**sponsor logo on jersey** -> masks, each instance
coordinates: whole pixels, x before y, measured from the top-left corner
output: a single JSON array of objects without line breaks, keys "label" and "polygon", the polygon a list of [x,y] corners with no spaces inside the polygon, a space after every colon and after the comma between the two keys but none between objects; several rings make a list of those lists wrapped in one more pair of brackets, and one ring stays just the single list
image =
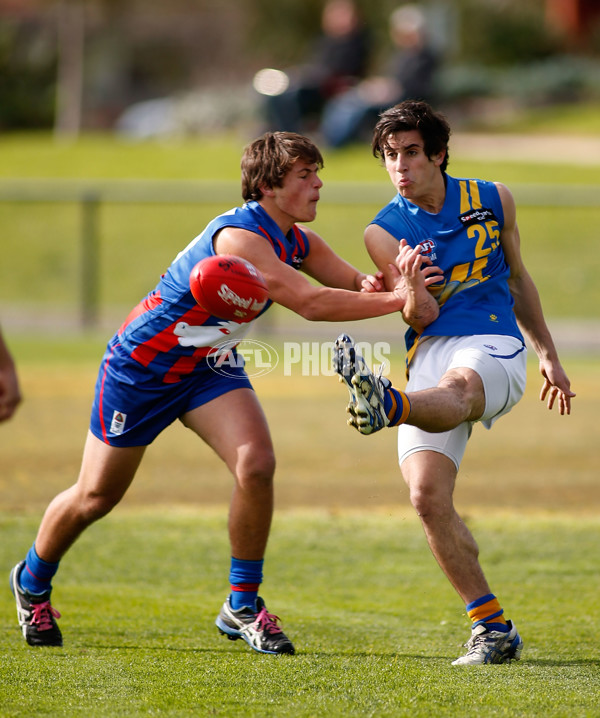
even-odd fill
[{"label": "sponsor logo on jersey", "polygon": [[486,208],[479,208],[477,209],[473,209],[463,213],[458,218],[464,227],[469,226],[473,224],[480,223],[497,219],[492,209]]}]

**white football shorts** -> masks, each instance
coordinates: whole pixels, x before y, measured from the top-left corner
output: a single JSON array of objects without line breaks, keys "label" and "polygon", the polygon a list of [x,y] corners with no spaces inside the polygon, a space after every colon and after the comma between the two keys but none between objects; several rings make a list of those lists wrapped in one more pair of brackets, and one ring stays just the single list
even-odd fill
[{"label": "white football shorts", "polygon": [[[460,367],[471,368],[479,374],[483,382],[486,400],[484,413],[479,420],[487,430],[500,417],[510,411],[523,395],[526,382],[526,348],[520,340],[511,336],[493,335],[476,335],[452,337],[425,337],[420,343],[410,364],[410,376],[405,391],[412,392],[436,386],[443,375],[450,369]],[[398,428],[398,457],[400,466],[408,456],[417,452],[429,450],[444,454],[459,468],[474,422],[464,422],[448,432],[430,433],[416,427],[404,424]]]}]

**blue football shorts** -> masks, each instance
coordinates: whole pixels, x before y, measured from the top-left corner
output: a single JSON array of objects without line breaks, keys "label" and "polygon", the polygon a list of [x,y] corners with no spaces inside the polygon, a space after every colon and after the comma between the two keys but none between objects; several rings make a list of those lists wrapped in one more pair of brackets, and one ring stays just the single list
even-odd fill
[{"label": "blue football shorts", "polygon": [[228,366],[226,374],[220,373],[206,361],[202,361],[193,372],[175,383],[164,383],[161,376],[156,375],[123,352],[118,345],[110,343],[102,360],[96,383],[94,400],[91,413],[90,430],[100,440],[112,446],[121,447],[148,446],[165,428],[188,412],[238,388],[253,388],[243,366],[243,361]]}]

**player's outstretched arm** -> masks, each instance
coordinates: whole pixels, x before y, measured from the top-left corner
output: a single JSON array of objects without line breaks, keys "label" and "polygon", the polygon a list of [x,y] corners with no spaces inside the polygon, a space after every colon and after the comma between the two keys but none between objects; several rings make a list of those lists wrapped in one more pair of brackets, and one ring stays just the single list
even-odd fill
[{"label": "player's outstretched arm", "polygon": [[371,223],[365,231],[365,245],[371,258],[381,272],[386,288],[398,290],[405,298],[406,302],[402,314],[405,322],[419,333],[439,316],[439,307],[428,289],[443,279],[442,269],[432,265],[430,260],[423,256],[420,248],[411,248],[405,240],[399,242],[380,226]]},{"label": "player's outstretched arm", "polygon": [[571,399],[577,395],[570,388],[570,382],[564,370],[559,362],[546,364],[540,359],[540,370],[544,378],[544,382],[540,394],[540,400],[543,401],[547,400],[548,409],[551,410],[556,403],[558,407],[558,411],[562,415],[571,413]]},{"label": "player's outstretched arm", "polygon": [[571,390],[569,379],[560,362],[554,342],[544,317],[539,294],[533,280],[524,265],[520,251],[520,237],[516,219],[516,211],[514,201],[510,192],[504,185],[497,184],[504,210],[505,222],[500,238],[507,263],[510,268],[509,287],[514,300],[514,312],[520,327],[529,340],[538,357],[540,369],[544,382],[540,395],[542,401],[547,400],[547,405],[550,410],[556,405],[561,415],[570,414],[571,408],[571,400],[576,394]]},{"label": "player's outstretched arm", "polygon": [[401,311],[405,301],[399,292],[381,292],[369,294],[360,291],[362,282],[366,275],[360,272],[335,254],[318,235],[310,236],[310,252],[302,267],[305,272],[328,286],[316,286],[307,280],[300,272],[280,261],[264,238],[252,232],[235,228],[223,228],[216,239],[216,249],[218,253],[239,255],[256,266],[263,275],[268,285],[270,299],[312,321],[347,321],[371,318]]},{"label": "player's outstretched arm", "polygon": [[553,339],[544,319],[538,292],[533,281],[524,267],[519,276],[511,279],[509,285],[515,302],[514,309],[519,325],[539,358],[539,368],[544,380],[540,396],[541,401],[547,400],[548,409],[552,409],[556,403],[560,415],[571,414],[571,399],[576,396],[570,387],[570,381],[560,362]]}]

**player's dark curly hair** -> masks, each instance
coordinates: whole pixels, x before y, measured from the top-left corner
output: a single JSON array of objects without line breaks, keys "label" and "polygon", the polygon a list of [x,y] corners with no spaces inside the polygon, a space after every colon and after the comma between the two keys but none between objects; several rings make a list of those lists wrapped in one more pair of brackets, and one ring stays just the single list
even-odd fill
[{"label": "player's dark curly hair", "polygon": [[242,196],[245,201],[260,200],[263,195],[261,187],[273,188],[282,186],[283,180],[295,162],[299,159],[309,164],[317,164],[320,169],[324,164],[322,155],[318,148],[307,137],[291,132],[268,132],[252,142],[245,148],[241,161],[241,168]]},{"label": "player's dark curly hair", "polygon": [[447,169],[449,158],[449,151],[448,146],[451,129],[443,114],[434,111],[428,103],[420,101],[407,100],[383,112],[380,117],[374,129],[372,144],[373,155],[383,161],[389,138],[393,133],[415,130],[419,131],[424,142],[424,153],[430,158],[443,150],[447,151],[440,168],[443,172]]}]

